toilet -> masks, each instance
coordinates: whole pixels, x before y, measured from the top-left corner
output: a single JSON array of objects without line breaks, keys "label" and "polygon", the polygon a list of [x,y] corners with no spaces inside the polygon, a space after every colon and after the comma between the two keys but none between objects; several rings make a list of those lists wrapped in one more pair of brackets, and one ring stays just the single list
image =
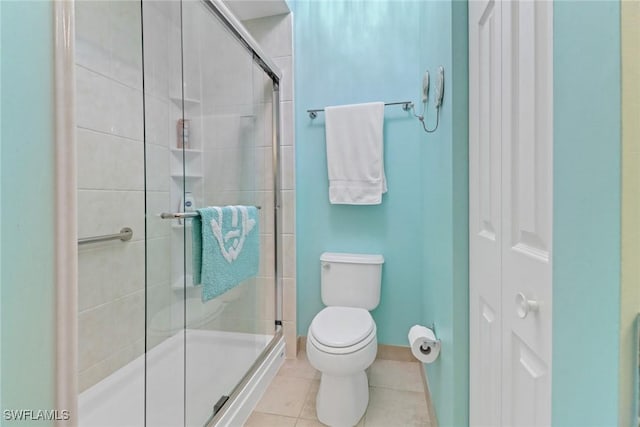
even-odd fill
[{"label": "toilet", "polygon": [[332,427],[350,427],[356,425],[366,410],[369,398],[368,380],[365,371],[374,361],[377,351],[376,325],[369,312],[378,306],[380,299],[381,275],[384,259],[382,255],[334,253],[321,254],[321,295],[325,308],[318,313],[312,321],[307,334],[307,357],[312,366],[321,372],[321,381],[316,403],[317,415],[319,421]]}]

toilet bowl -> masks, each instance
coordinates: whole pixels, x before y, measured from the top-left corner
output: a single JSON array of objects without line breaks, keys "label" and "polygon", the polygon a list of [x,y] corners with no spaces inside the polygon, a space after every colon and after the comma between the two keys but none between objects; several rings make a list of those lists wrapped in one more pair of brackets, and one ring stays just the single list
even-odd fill
[{"label": "toilet bowl", "polygon": [[366,410],[369,398],[368,382],[365,371],[374,361],[377,351],[376,326],[368,311],[360,308],[342,307],[326,307],[313,320],[307,336],[307,354],[310,364],[322,373],[321,382],[317,397],[316,407],[318,419],[326,425],[338,427],[355,426]]},{"label": "toilet bowl", "polygon": [[307,356],[311,365],[321,372],[321,381],[316,402],[317,417],[322,423],[334,427],[350,427],[356,425],[366,410],[369,398],[368,379],[365,371],[374,361],[377,351],[376,325],[369,311],[378,306],[380,298],[381,270],[384,260],[381,255],[359,254],[324,253],[321,257],[321,283],[322,299],[326,307],[317,314],[312,321],[307,334]]}]

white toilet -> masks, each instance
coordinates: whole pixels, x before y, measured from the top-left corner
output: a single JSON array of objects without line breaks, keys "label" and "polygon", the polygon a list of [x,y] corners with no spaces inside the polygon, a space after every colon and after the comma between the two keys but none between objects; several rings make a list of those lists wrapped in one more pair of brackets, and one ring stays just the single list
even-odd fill
[{"label": "white toilet", "polygon": [[317,396],[317,417],[323,423],[332,427],[350,427],[356,425],[366,410],[369,398],[368,381],[365,371],[374,361],[377,351],[376,325],[369,312],[378,306],[380,300],[381,274],[384,260],[383,255],[331,253],[323,253],[320,258],[321,262],[321,293],[323,303],[327,306],[315,316],[311,323],[307,337],[307,356],[311,365],[322,373],[320,386]]}]

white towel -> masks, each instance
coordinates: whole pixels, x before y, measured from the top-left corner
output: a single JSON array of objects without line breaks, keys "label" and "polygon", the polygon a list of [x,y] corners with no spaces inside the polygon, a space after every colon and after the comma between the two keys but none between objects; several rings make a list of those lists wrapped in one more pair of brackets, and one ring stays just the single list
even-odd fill
[{"label": "white towel", "polygon": [[328,165],[329,189],[330,203],[335,204],[344,204],[365,205],[380,204],[382,200],[382,194],[387,191],[386,180],[384,170],[383,147],[383,133],[384,103],[380,102],[329,107],[325,108],[327,161]]}]

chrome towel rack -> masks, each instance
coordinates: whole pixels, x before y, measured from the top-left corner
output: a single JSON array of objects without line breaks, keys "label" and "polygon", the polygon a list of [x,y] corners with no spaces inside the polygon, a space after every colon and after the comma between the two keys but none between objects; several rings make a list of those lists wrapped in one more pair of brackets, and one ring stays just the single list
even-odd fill
[{"label": "chrome towel rack", "polygon": [[[402,105],[402,109],[405,111],[410,111],[413,106],[413,102],[409,101],[402,101],[400,102],[395,102],[387,103],[383,104],[386,106],[397,105]],[[311,109],[306,111],[311,119],[315,119],[317,117],[317,113],[322,112],[324,112],[324,109]]]},{"label": "chrome towel rack", "polygon": [[[196,211],[192,212],[188,212],[168,213],[162,213],[160,214],[160,218],[165,219],[178,219],[191,218],[200,216],[200,214]],[[261,206],[256,206],[255,205],[256,209],[261,209]]]},{"label": "chrome towel rack", "polygon": [[133,233],[132,229],[128,227],[123,227],[119,233],[106,235],[83,238],[78,239],[78,245],[81,245],[91,243],[115,240],[128,241],[132,239]]}]

